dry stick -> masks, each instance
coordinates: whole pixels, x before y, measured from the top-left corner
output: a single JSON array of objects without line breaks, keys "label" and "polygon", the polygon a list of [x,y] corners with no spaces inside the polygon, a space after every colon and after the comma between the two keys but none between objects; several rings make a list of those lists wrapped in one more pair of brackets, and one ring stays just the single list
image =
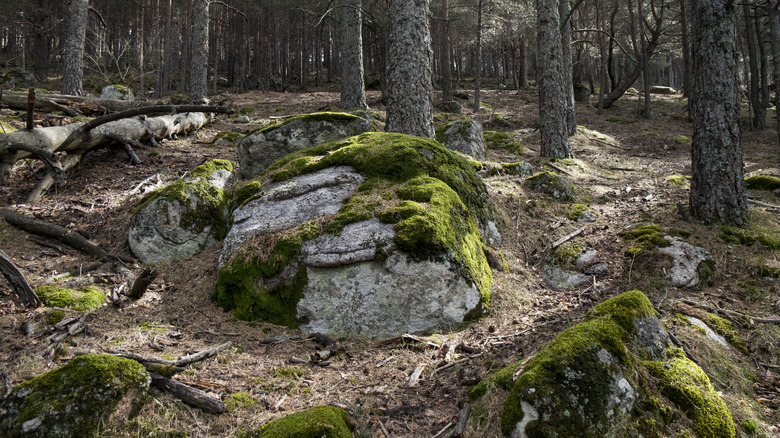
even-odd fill
[{"label": "dry stick", "polygon": [[433,436],[433,438],[437,438],[442,437],[452,426],[453,428],[453,424],[452,422],[448,422],[448,424],[442,429],[437,433]]},{"label": "dry stick", "polygon": [[778,369],[780,369],[780,365],[767,364],[762,362],[759,362],[759,365],[769,368]]},{"label": "dry stick", "polygon": [[755,200],[749,199],[748,198],[748,202],[759,206],[768,209],[776,211],[780,211],[780,206],[776,205],[766,204]]},{"label": "dry stick", "polygon": [[24,306],[33,307],[37,307],[43,304],[40,299],[27,281],[22,273],[9,257],[0,249],[0,270],[11,286],[13,291],[18,297],[20,301]]},{"label": "dry stick", "polygon": [[740,318],[747,318],[755,322],[774,324],[780,324],[780,319],[774,318],[770,318],[756,317],[746,314],[739,312],[729,310],[718,307],[713,307],[698,303],[694,301],[686,299],[682,299],[681,301],[686,304],[711,312],[719,313],[730,316]]},{"label": "dry stick", "polygon": [[155,373],[150,373],[152,380],[152,386],[169,391],[185,403],[199,408],[213,414],[221,414],[225,412],[225,407],[222,401],[212,397],[208,396],[206,392],[189,386],[176,380],[165,377]]},{"label": "dry stick", "polygon": [[214,356],[220,352],[232,346],[232,342],[228,341],[215,347],[196,353],[182,357],[173,362],[175,366],[185,366],[192,363],[205,359],[209,357]]},{"label": "dry stick", "polygon": [[61,111],[71,117],[76,117],[85,115],[81,111],[67,106],[60,105],[53,100],[48,98],[47,102],[57,109]]},{"label": "dry stick", "polygon": [[551,249],[555,249],[557,248],[564,243],[581,234],[586,230],[586,226],[581,228],[563,237],[556,241],[551,245]]},{"label": "dry stick", "polygon": [[462,436],[466,428],[471,411],[471,405],[467,402],[465,402],[460,412],[459,417],[458,423],[449,436],[452,437],[457,437]]},{"label": "dry stick", "polygon": [[384,425],[381,420],[378,420],[378,423],[381,431],[386,438],[391,438],[391,436]]}]

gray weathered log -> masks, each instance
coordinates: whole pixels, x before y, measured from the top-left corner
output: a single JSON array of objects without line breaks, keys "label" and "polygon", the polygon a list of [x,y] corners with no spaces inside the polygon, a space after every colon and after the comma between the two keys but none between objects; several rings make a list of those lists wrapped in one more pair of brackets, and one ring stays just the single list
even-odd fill
[{"label": "gray weathered log", "polygon": [[[104,99],[88,96],[78,96],[62,94],[50,94],[36,93],[35,106],[38,111],[49,111],[62,110],[62,107],[66,107],[83,112],[84,106],[93,107],[93,111],[100,112],[116,112],[138,107],[149,106],[148,103],[141,101],[129,101],[108,99]],[[27,91],[22,92],[14,91],[3,91],[2,96],[2,103],[12,108],[23,110],[27,109]]]},{"label": "gray weathered log", "polygon": [[24,306],[33,307],[37,307],[43,304],[22,273],[9,257],[0,249],[0,270],[11,286],[12,290],[18,297],[20,301]]},{"label": "gray weathered log", "polygon": [[196,407],[213,414],[221,414],[225,412],[225,407],[222,401],[212,397],[203,391],[189,386],[176,380],[154,373],[150,373],[152,380],[152,386],[165,390],[170,392],[187,404]]}]

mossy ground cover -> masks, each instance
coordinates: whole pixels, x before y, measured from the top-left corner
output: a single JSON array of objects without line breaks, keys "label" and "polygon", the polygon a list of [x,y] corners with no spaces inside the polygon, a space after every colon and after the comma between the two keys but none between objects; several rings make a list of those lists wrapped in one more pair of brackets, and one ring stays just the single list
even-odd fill
[{"label": "mossy ground cover", "polygon": [[368,179],[334,217],[326,219],[321,228],[298,229],[275,236],[271,251],[259,256],[254,250],[237,254],[221,271],[213,297],[225,309],[236,309],[236,316],[243,319],[261,318],[269,321],[289,326],[297,326],[295,305],[300,298],[306,281],[305,269],[301,268],[293,281],[281,286],[282,290],[256,292],[255,278],[271,278],[281,271],[298,253],[303,242],[323,232],[339,234],[345,225],[377,217],[383,222],[393,224],[396,232],[395,242],[401,250],[421,260],[450,254],[462,268],[462,276],[475,283],[482,298],[482,304],[467,317],[472,318],[482,315],[487,310],[492,273],[485,257],[477,222],[490,220],[493,216],[492,206],[488,203],[486,189],[468,161],[434,141],[399,134],[367,133],[352,138],[329,142],[288,155],[270,167],[260,178],[265,181],[280,181],[330,167],[348,165],[358,170]]},{"label": "mossy ground cover", "polygon": [[102,304],[106,300],[106,295],[98,289],[91,287],[86,287],[76,290],[54,286],[41,286],[35,289],[36,294],[40,297],[44,304],[50,307],[60,307],[69,308],[79,311],[90,311],[94,310]]}]

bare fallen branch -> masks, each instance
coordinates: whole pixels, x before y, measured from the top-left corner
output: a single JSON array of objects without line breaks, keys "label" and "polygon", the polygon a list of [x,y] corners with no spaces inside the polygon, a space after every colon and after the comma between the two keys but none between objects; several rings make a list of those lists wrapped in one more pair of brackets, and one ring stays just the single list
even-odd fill
[{"label": "bare fallen branch", "polygon": [[703,304],[687,299],[683,299],[682,302],[691,306],[695,307],[714,313],[720,313],[727,316],[745,319],[754,322],[774,324],[780,324],[780,319],[776,318],[769,318],[757,317],[739,312],[725,309],[718,307],[714,307]]},{"label": "bare fallen branch", "polygon": [[186,404],[196,407],[213,414],[221,414],[225,412],[225,407],[222,401],[209,396],[206,392],[189,386],[176,380],[154,373],[150,373],[152,380],[152,386],[168,391],[172,393]]}]

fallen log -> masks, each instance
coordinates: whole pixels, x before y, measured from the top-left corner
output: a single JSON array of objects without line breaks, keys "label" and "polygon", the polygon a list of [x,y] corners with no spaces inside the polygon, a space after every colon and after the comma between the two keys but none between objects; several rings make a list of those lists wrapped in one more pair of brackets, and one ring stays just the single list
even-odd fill
[{"label": "fallen log", "polygon": [[37,307],[43,304],[22,273],[9,257],[0,249],[0,270],[11,286],[12,290],[18,297],[20,301],[24,306],[33,307]]},{"label": "fallen log", "polygon": [[173,394],[185,403],[192,406],[197,407],[207,412],[214,414],[221,414],[225,412],[225,408],[224,404],[221,400],[211,397],[203,391],[189,386],[176,380],[154,373],[150,373],[152,380],[152,386],[171,392]]},{"label": "fallen log", "polygon": [[[222,107],[185,106],[162,105],[134,109],[97,118],[87,123],[75,123],[64,126],[55,126],[31,130],[24,130],[0,134],[0,184],[10,176],[10,170],[17,161],[33,156],[41,160],[45,164],[55,183],[64,183],[65,175],[56,153],[65,152],[69,155],[79,155],[96,147],[117,142],[121,142],[135,163],[141,160],[133,153],[131,145],[138,146],[140,141],[148,140],[156,144],[156,140],[196,130],[205,125],[210,119],[210,113],[231,113],[230,109]],[[146,117],[145,114],[174,113],[156,117]],[[38,199],[27,200],[39,200],[41,191],[36,189]]]},{"label": "fallen log", "polygon": [[[101,113],[121,111],[149,105],[142,101],[131,101],[108,99],[104,99],[88,96],[77,96],[57,94],[50,94],[38,92],[35,98],[35,106],[38,111],[51,111],[62,110],[62,107],[68,107],[79,112],[88,114],[97,112]],[[3,91],[1,98],[2,103],[12,108],[23,110],[27,110],[27,105],[28,91]]]}]

